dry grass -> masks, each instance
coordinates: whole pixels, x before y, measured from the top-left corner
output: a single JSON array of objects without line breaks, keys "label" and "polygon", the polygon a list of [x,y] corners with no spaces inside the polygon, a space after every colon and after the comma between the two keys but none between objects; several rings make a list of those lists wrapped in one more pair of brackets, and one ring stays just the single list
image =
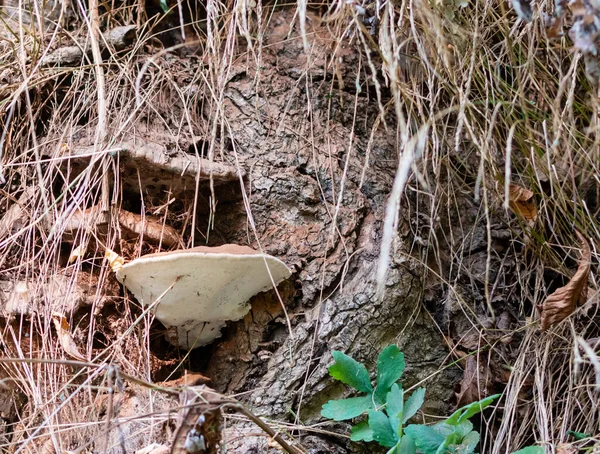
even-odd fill
[{"label": "dry grass", "polygon": [[[468,246],[463,240],[476,225],[485,226],[488,259],[484,275],[485,304],[476,308],[457,297],[458,304],[484,340],[490,334],[480,314],[492,319],[501,311],[490,276],[491,259],[502,258],[492,247],[492,230],[499,221],[508,226],[512,246],[508,253],[515,262],[512,307],[520,317],[522,339],[511,355],[512,371],[499,409],[486,422],[489,432],[481,452],[506,453],[536,441],[553,453],[561,442],[587,448],[600,443],[598,346],[586,347],[600,336],[597,313],[596,276],[600,180],[599,106],[595,89],[584,75],[582,58],[571,50],[569,39],[548,40],[541,13],[551,13],[555,5],[541,1],[531,23],[517,20],[508,3],[476,1],[461,9],[452,2],[426,3],[419,0],[369,3],[365,8],[379,8],[375,35],[354,3],[336,0],[321,7],[333,38],[363,54],[363,82],[374,87],[380,110],[379,127],[398,135],[403,151],[387,211],[380,276],[383,283],[402,201],[408,193],[417,204],[411,208],[429,219],[417,233],[424,235],[423,262],[431,264],[452,291],[459,286],[458,279],[471,271],[463,259]],[[107,182],[111,161],[106,151],[125,138],[142,134],[141,124],[172,137],[210,137],[205,153],[210,160],[221,154],[229,123],[221,106],[233,59],[244,58],[260,69],[265,35],[269,34],[274,5],[238,0],[223,2],[209,0],[206,19],[161,32],[163,37],[176,31],[192,41],[188,46],[199,52],[191,67],[173,54],[186,46],[162,44],[156,34],[168,17],[160,14],[148,20],[138,3],[115,5],[97,19],[89,13],[92,27],[136,23],[140,34],[132,50],[101,55],[99,48],[81,66],[46,70],[38,65],[41,57],[56,47],[96,36],[78,16],[70,33],[51,22],[45,27],[36,18],[31,25],[8,21],[2,24],[0,67],[2,180],[0,214],[20,202],[25,220],[0,240],[0,280],[27,280],[39,288],[65,270],[74,286],[82,269],[99,276],[97,302],[109,272],[99,258],[103,247],[117,248],[119,226],[113,224],[104,238],[91,228],[75,240],[74,247],[97,238],[98,250],[64,267],[61,227],[76,210],[107,201],[120,202],[119,181]],[[64,356],[51,327],[51,313],[64,303],[47,300],[41,295],[30,324],[16,320],[3,324],[1,334],[5,358],[39,358],[42,362],[3,363],[5,372],[30,402],[11,443],[14,452],[39,450],[49,436],[58,447],[65,432],[71,445],[86,445],[86,438],[105,422],[104,409],[91,389],[102,384],[103,369],[78,369],[58,360]],[[592,240],[591,309],[586,316],[582,311],[548,333],[539,333],[534,309],[556,286],[543,271],[549,269],[568,279],[578,258],[574,226]],[[150,317],[125,312],[109,347],[93,350],[94,320],[79,321],[84,355],[97,364],[120,363],[123,372],[150,380]],[[532,189],[539,203],[539,216],[533,226],[512,217],[502,207],[509,181]],[[190,200],[171,213],[168,199],[156,205],[156,214],[172,220],[187,232],[188,246],[198,242],[196,211]],[[94,163],[76,178],[65,176],[64,150],[80,144],[80,138],[93,138]],[[308,50],[306,2],[281,7],[298,8],[298,25]],[[461,224],[464,199],[476,200],[478,208],[472,225]],[[576,442],[566,431],[592,433],[596,439]],[[441,230],[438,219],[459,220],[456,229]],[[125,326],[136,331],[135,342],[124,335]],[[167,416],[156,413],[152,424],[164,424]],[[337,46],[332,51],[330,71],[335,72]],[[18,199],[28,186],[34,193]],[[255,83],[263,83],[259,69]]]}]

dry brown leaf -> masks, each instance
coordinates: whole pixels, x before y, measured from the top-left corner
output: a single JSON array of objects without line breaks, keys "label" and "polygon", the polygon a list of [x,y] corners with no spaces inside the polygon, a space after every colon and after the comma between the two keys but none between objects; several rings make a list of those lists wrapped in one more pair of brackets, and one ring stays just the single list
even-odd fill
[{"label": "dry brown leaf", "polygon": [[86,246],[87,245],[83,244],[76,247],[76,248],[72,250],[69,257],[68,262],[70,264],[74,263],[78,258],[83,258],[86,252]]},{"label": "dry brown leaf", "polygon": [[537,207],[534,198],[534,193],[529,189],[513,184],[509,184],[509,205],[511,209],[515,214],[520,215],[525,219],[535,221],[537,214]]},{"label": "dry brown leaf", "polygon": [[105,257],[109,262],[109,264],[113,272],[116,272],[123,267],[124,263],[124,258],[113,251],[107,248],[105,250]]},{"label": "dry brown leaf", "polygon": [[461,407],[484,398],[491,394],[492,382],[492,374],[485,359],[480,357],[479,359],[475,356],[471,355],[466,358],[465,367],[463,377],[460,383],[460,391],[456,393],[457,407]]},{"label": "dry brown leaf", "polygon": [[563,27],[564,16],[553,16],[547,18],[546,23],[546,34],[549,39],[555,39],[564,36]]},{"label": "dry brown leaf", "polygon": [[545,331],[550,327],[560,322],[570,315],[580,303],[584,303],[587,297],[587,285],[591,262],[591,251],[588,242],[580,232],[576,230],[575,232],[582,245],[581,257],[578,269],[573,277],[566,286],[559,288],[549,296],[542,305],[538,305],[538,308],[541,312],[541,329]]},{"label": "dry brown leaf", "polygon": [[582,0],[569,0],[568,4],[574,17],[587,17],[589,14],[589,9]]},{"label": "dry brown leaf", "polygon": [[161,386],[171,388],[180,388],[193,386],[197,386],[209,383],[211,379],[199,373],[191,372],[186,371],[183,376],[177,379],[164,382],[161,382]]},{"label": "dry brown leaf", "polygon": [[58,312],[55,312],[51,315],[57,331],[59,341],[66,354],[75,359],[86,362],[87,360],[79,351],[71,335],[69,323],[64,315]]}]

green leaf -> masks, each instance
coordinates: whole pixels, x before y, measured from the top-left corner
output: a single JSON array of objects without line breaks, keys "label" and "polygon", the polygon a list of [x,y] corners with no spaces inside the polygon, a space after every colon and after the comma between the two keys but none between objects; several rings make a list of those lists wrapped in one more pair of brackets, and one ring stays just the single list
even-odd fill
[{"label": "green leaf", "polygon": [[351,419],[360,415],[373,408],[373,404],[371,396],[367,396],[336,400],[331,400],[322,406],[321,414],[323,417],[337,421],[341,421]]},{"label": "green leaf", "polygon": [[449,425],[444,422],[440,422],[432,426],[433,430],[440,434],[446,438],[452,434],[456,433],[456,426]]},{"label": "green leaf", "polygon": [[380,354],[378,358],[377,369],[377,386],[375,392],[375,398],[383,402],[387,394],[390,391],[392,384],[399,380],[405,368],[404,354],[400,352],[397,346],[393,344],[384,349]]},{"label": "green leaf", "polygon": [[362,441],[369,442],[373,441],[373,430],[369,426],[367,421],[363,421],[352,427],[350,439],[353,441]]},{"label": "green leaf", "polygon": [[495,401],[501,394],[496,394],[476,402],[474,402],[455,411],[445,422],[451,425],[455,425],[464,421],[481,412],[485,408]]},{"label": "green leaf", "polygon": [[402,425],[404,406],[404,395],[402,387],[395,383],[394,383],[386,397],[386,412],[389,418],[391,427],[400,439],[402,435]]},{"label": "green leaf", "polygon": [[169,7],[166,0],[159,0],[159,4],[164,13],[168,13],[169,11]]},{"label": "green leaf", "polygon": [[333,351],[332,354],[336,363],[329,367],[329,372],[332,377],[348,385],[361,392],[370,393],[373,389],[371,384],[369,375],[364,365],[356,361],[347,355],[339,351]]},{"label": "green leaf", "polygon": [[417,446],[415,444],[414,440],[407,435],[402,438],[393,448],[389,450],[386,454],[416,454],[417,450]]},{"label": "green leaf", "polygon": [[449,451],[446,449],[449,445],[447,440],[445,440],[438,448],[435,452],[435,454],[445,454]]},{"label": "green leaf", "polygon": [[368,422],[369,426],[373,431],[373,439],[383,446],[388,447],[394,447],[399,440],[398,437],[391,427],[389,419],[382,411],[370,410],[368,413],[369,417]]},{"label": "green leaf", "polygon": [[545,450],[543,447],[535,446],[530,446],[522,449],[511,454],[545,454]]},{"label": "green leaf", "polygon": [[479,443],[480,437],[479,433],[475,431],[471,431],[462,439],[459,446],[457,446],[456,453],[459,454],[470,454],[474,453],[475,449]]},{"label": "green leaf", "polygon": [[[445,437],[444,442],[440,447],[446,447],[455,446],[459,444],[462,438],[458,433],[454,432],[453,432]],[[440,450],[439,447],[437,452],[445,454],[447,450]]]},{"label": "green leaf", "polygon": [[416,454],[416,450],[417,448],[415,442],[412,437],[408,435],[404,435],[400,441],[397,445],[397,454]]},{"label": "green leaf", "polygon": [[433,426],[419,425],[413,425],[408,426],[404,429],[404,433],[413,439],[416,446],[419,449],[425,454],[432,454],[436,453],[440,445],[444,443],[446,437],[442,434],[435,430]]},{"label": "green leaf", "polygon": [[583,440],[583,439],[591,437],[591,434],[587,433],[583,433],[570,430],[569,431],[568,429],[567,434],[572,436],[575,440]]},{"label": "green leaf", "polygon": [[466,420],[460,423],[461,424],[456,425],[454,430],[460,439],[462,439],[473,430],[473,424],[468,420]]},{"label": "green leaf", "polygon": [[425,388],[419,388],[408,398],[405,404],[404,413],[402,417],[402,423],[405,424],[408,420],[414,416],[424,403]]},{"label": "green leaf", "polygon": [[416,450],[417,448],[413,439],[407,435],[402,437],[402,439],[393,447],[385,454],[416,454]]}]

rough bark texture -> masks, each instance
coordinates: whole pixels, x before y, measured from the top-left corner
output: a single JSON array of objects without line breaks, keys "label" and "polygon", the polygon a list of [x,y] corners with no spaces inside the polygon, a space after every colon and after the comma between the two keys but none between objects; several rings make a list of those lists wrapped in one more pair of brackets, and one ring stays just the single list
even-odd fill
[{"label": "rough bark texture", "polygon": [[[173,171],[164,178],[151,176],[151,159],[145,159],[142,173],[129,171],[115,158],[113,168],[121,177],[117,202],[130,211],[168,205],[170,197],[194,197],[199,229],[206,233],[213,224],[207,244],[214,246],[229,243],[246,244],[282,259],[296,274],[278,290],[254,297],[252,311],[243,320],[228,327],[221,340],[201,352],[212,387],[221,393],[244,393],[256,414],[309,424],[319,421],[321,406],[330,399],[349,395],[348,388],[333,381],[327,371],[333,350],[341,350],[373,369],[379,351],[393,342],[405,353],[407,365],[404,381],[408,386],[427,379],[426,413],[447,414],[460,371],[455,368],[444,369],[448,353],[440,331],[422,303],[426,290],[422,260],[412,248],[414,238],[410,217],[405,210],[401,216],[384,297],[376,298],[375,276],[386,203],[396,170],[400,152],[394,128],[374,127],[380,109],[361,55],[349,47],[337,53],[333,65],[331,50],[336,44],[326,27],[313,17],[309,17],[310,58],[295,31],[287,38],[295,11],[286,10],[275,13],[258,69],[255,59],[234,61],[219,109],[224,117],[221,141],[213,159],[233,174],[244,175],[243,196],[238,181],[224,182],[214,188],[217,204],[214,219],[208,214],[212,193],[206,182],[196,187],[173,178]],[[167,155],[162,161],[191,153],[190,145],[198,143],[195,137],[160,135],[166,125],[183,132],[178,118],[186,118],[180,105],[152,106],[163,119],[141,118],[123,134]],[[344,452],[363,449],[344,440],[311,435],[300,440],[312,452]],[[240,437],[227,443],[231,452],[265,452],[266,437]],[[94,128],[84,125],[69,135],[68,150],[79,150],[88,145]],[[212,119],[215,107],[207,102],[194,115]],[[185,67],[189,63],[165,57],[156,64]],[[64,173],[64,181],[73,181],[80,170],[74,166]],[[183,74],[180,82],[182,93],[191,91]],[[401,201],[405,209],[415,202],[410,194]],[[281,302],[285,305],[291,326],[291,336]],[[331,426],[347,434],[347,424]],[[244,432],[244,425],[237,422],[236,429]],[[357,94],[357,79],[363,88]]]},{"label": "rough bark texture", "polygon": [[[328,45],[324,29],[313,24],[316,40],[311,43],[314,59],[313,69],[304,75],[305,59],[300,40],[282,42],[293,12],[280,14],[276,21],[281,26],[272,30],[265,53],[260,85],[256,86],[254,72],[237,67],[227,86],[223,107],[235,140],[234,148],[247,175],[246,189],[259,241],[265,251],[282,259],[296,270],[297,291],[293,300],[284,297],[294,325],[292,338],[288,338],[284,322],[262,333],[246,330],[250,318],[235,327],[211,353],[209,373],[217,390],[229,392],[252,391],[250,400],[254,409],[263,415],[292,418],[293,413],[305,423],[317,422],[322,403],[347,393],[347,389],[334,383],[327,375],[332,350],[341,350],[372,367],[380,350],[390,343],[398,343],[407,358],[406,382],[412,384],[429,377],[426,410],[444,414],[458,374],[454,369],[435,376],[447,355],[441,335],[421,303],[424,288],[421,266],[409,254],[411,240],[407,221],[401,223],[400,235],[384,297],[379,301],[375,296],[375,275],[385,204],[397,166],[398,150],[392,133],[381,127],[375,134],[364,185],[359,187],[361,173],[365,164],[368,134],[378,113],[376,100],[365,93],[359,95],[360,109],[354,112],[355,97],[353,81],[358,55],[346,54],[340,68],[349,89],[332,88],[331,74],[323,73]],[[240,203],[216,212],[216,237],[241,243],[252,238],[244,206]],[[270,317],[282,319],[274,296],[258,297],[250,317],[257,321],[261,315],[256,303],[271,306]],[[245,439],[239,452],[264,452],[261,439]],[[225,358],[238,358],[228,363]]]}]

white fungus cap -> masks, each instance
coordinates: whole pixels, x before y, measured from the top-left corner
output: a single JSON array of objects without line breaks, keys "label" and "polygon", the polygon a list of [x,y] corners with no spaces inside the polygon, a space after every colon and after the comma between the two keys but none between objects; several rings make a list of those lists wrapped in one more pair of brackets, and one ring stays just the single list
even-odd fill
[{"label": "white fungus cap", "polygon": [[240,319],[250,311],[249,299],[258,293],[271,289],[282,281],[291,276],[291,271],[280,259],[255,251],[247,246],[229,245],[215,247],[203,247],[146,255],[127,263],[116,272],[117,279],[132,292],[136,299],[144,306],[152,305],[160,298],[153,311],[157,319],[170,329],[166,339],[172,344],[188,350],[206,345],[221,335],[220,330],[226,322]]}]

